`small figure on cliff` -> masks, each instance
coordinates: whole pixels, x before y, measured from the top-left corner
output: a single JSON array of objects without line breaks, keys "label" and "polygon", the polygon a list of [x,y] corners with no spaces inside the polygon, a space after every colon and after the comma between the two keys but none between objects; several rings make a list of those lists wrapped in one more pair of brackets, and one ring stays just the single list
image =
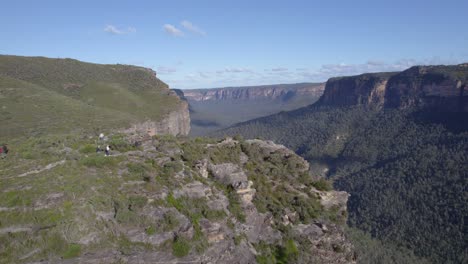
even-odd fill
[{"label": "small figure on cliff", "polygon": [[98,153],[102,151],[102,150],[99,144],[96,149],[96,153]]},{"label": "small figure on cliff", "polygon": [[111,148],[108,144],[105,149],[105,155],[108,156],[110,155],[110,152]]},{"label": "small figure on cliff", "polygon": [[0,155],[2,159],[6,157],[6,156],[9,151],[7,145],[8,144],[4,144],[0,149]]},{"label": "small figure on cliff", "polygon": [[103,141],[105,137],[106,136],[102,133],[100,133],[99,138],[100,141]]}]

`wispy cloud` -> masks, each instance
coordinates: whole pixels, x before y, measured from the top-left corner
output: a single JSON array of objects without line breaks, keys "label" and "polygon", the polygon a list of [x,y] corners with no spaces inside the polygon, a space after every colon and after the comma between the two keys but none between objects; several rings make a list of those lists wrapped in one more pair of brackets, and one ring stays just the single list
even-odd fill
[{"label": "wispy cloud", "polygon": [[314,81],[325,81],[329,78],[333,77],[344,76],[356,75],[369,72],[379,72],[396,71],[400,71],[405,69],[415,64],[408,61],[402,61],[395,63],[390,63],[392,64],[376,61],[372,61],[372,60],[365,63],[359,64],[349,64],[345,63],[333,64],[326,64],[322,65],[317,69],[297,69],[297,74],[305,78],[310,79]]},{"label": "wispy cloud", "polygon": [[254,72],[250,69],[242,67],[228,67],[223,70],[223,71],[227,73],[252,73]]},{"label": "wispy cloud", "polygon": [[175,73],[177,70],[176,68],[163,66],[159,66],[157,69],[157,73],[162,75]]},{"label": "wispy cloud", "polygon": [[106,25],[104,29],[105,32],[115,35],[121,35],[125,34],[134,33],[136,32],[136,29],[133,27],[128,27],[124,29],[119,28],[113,25]]},{"label": "wispy cloud", "polygon": [[248,67],[225,67],[208,71],[200,69],[184,76],[170,81],[182,88],[202,88],[232,86],[243,86],[269,84],[307,82],[324,82],[333,77],[359,75],[357,74],[376,72],[401,71],[416,65],[458,64],[464,62],[460,59],[449,58],[443,59],[437,57],[423,60],[407,59],[403,59],[391,62],[372,59],[361,63],[340,63],[319,65],[316,67],[300,67],[291,69],[283,67],[270,68],[262,70]]},{"label": "wispy cloud", "polygon": [[210,78],[210,74],[206,72],[200,72],[202,71],[198,72],[200,77],[205,78]]},{"label": "wispy cloud", "polygon": [[272,68],[271,71],[274,72],[283,72],[288,71],[288,68],[280,67],[276,67],[278,68]]},{"label": "wispy cloud", "polygon": [[182,37],[184,36],[184,32],[183,32],[175,26],[170,24],[166,24],[162,26],[164,27],[163,28],[166,33],[175,37]]},{"label": "wispy cloud", "polygon": [[191,32],[195,34],[201,35],[202,36],[206,36],[206,32],[197,26],[192,23],[192,22],[185,20],[181,22],[182,27]]}]

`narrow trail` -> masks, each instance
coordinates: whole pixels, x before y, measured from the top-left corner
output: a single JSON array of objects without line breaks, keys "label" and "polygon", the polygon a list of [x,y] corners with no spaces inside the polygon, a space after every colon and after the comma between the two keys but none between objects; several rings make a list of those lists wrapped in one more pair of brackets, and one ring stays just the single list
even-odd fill
[{"label": "narrow trail", "polygon": [[5,172],[8,171],[13,170],[24,167],[28,167],[32,165],[30,164],[34,164],[34,161],[30,161],[28,162],[22,161],[21,164],[18,165],[13,167],[7,167],[0,170],[0,174],[1,172]]},{"label": "narrow trail", "polygon": [[18,178],[25,177],[29,175],[34,174],[40,173],[44,171],[49,170],[57,166],[64,164],[66,161],[67,160],[62,160],[52,163],[51,163],[42,168],[39,169],[26,172],[19,175],[5,178],[1,178],[1,179],[5,179]]}]

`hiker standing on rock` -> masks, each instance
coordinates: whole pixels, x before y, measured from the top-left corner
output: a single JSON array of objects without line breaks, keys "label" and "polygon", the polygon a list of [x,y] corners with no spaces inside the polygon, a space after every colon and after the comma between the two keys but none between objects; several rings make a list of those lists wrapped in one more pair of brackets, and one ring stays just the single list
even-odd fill
[{"label": "hiker standing on rock", "polygon": [[111,148],[108,144],[105,149],[105,155],[108,156],[110,155],[110,152]]}]

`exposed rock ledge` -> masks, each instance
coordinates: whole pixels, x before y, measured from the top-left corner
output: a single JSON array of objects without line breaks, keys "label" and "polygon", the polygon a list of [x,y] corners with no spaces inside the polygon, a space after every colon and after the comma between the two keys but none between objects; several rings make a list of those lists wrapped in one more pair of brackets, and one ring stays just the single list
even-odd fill
[{"label": "exposed rock ledge", "polygon": [[146,121],[142,123],[133,124],[130,128],[124,130],[123,132],[129,134],[147,134],[150,136],[161,134],[182,135],[188,135],[190,131],[190,117],[188,107],[188,103],[181,100],[180,105],[178,109],[169,113],[164,119],[158,122],[152,121]]}]

